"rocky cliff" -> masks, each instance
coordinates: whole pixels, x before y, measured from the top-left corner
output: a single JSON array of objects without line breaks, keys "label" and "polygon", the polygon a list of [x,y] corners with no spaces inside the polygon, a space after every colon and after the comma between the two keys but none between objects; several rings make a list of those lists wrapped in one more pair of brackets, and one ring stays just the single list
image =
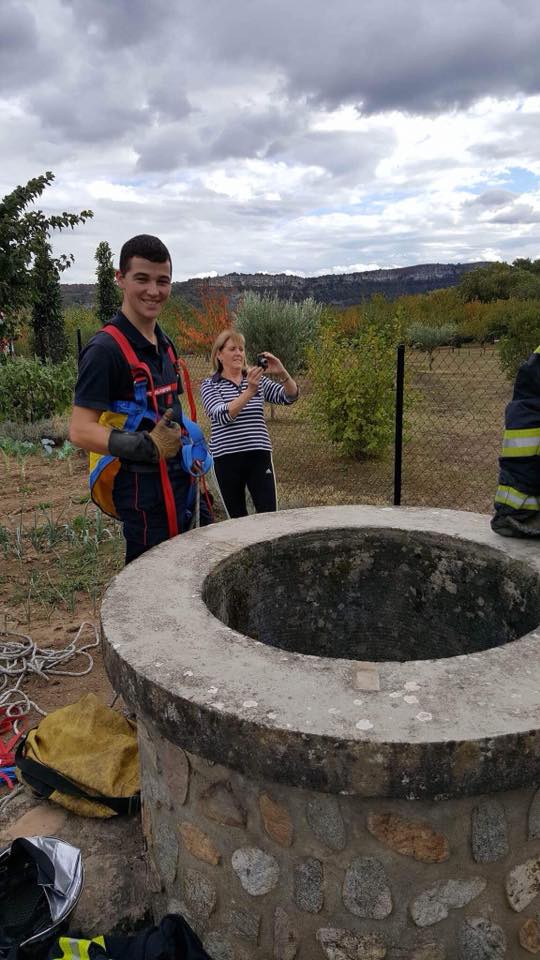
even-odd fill
[{"label": "rocky cliff", "polygon": [[[233,301],[247,291],[301,301],[311,296],[320,303],[344,306],[352,305],[368,299],[374,294],[379,293],[392,300],[401,295],[420,293],[456,285],[464,273],[485,265],[484,261],[460,264],[424,264],[407,267],[341,274],[332,274],[314,277],[302,277],[284,274],[243,274],[235,273],[204,279],[194,279],[173,283],[173,295],[179,296],[191,303],[199,303],[202,290],[206,288],[225,290]],[[95,294],[95,284],[62,284],[62,292],[65,305],[72,304],[93,305]]]}]

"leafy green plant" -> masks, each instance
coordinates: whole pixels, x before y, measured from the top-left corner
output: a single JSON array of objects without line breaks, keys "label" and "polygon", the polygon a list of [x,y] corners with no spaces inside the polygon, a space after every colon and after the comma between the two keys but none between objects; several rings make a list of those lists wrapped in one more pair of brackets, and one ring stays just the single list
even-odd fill
[{"label": "leafy green plant", "polygon": [[76,376],[76,365],[71,359],[58,364],[42,363],[34,358],[15,357],[0,366],[0,417],[21,422],[30,422],[64,412],[71,404]]},{"label": "leafy green plant", "polygon": [[314,422],[328,439],[338,444],[345,454],[356,459],[365,459],[381,456],[392,445],[394,434],[394,392],[395,350],[400,336],[400,319],[395,317],[382,326],[365,319],[346,339],[341,332],[327,327],[322,331],[318,343],[308,351],[308,378],[312,388],[308,400],[310,414]]},{"label": "leafy green plant", "polygon": [[509,379],[513,379],[519,366],[540,344],[540,300],[530,300],[526,301],[514,300],[509,300],[505,302],[504,320],[506,325],[506,333],[499,342],[499,353],[501,366]]},{"label": "leafy green plant", "polygon": [[278,356],[288,371],[294,376],[304,367],[308,347],[313,341],[318,331],[323,310],[322,305],[310,298],[299,303],[247,292],[237,310],[236,317],[236,328],[245,336],[247,356],[254,359],[257,354],[267,350]]},{"label": "leafy green plant", "polygon": [[101,241],[98,245],[94,257],[97,263],[96,274],[97,282],[96,311],[101,324],[106,324],[116,312],[121,302],[120,291],[116,285],[112,251],[107,241]]},{"label": "leafy green plant", "polygon": [[426,326],[419,324],[413,324],[408,329],[406,339],[409,345],[426,353],[428,358],[428,366],[430,370],[432,369],[434,353],[437,348],[450,344],[457,335],[457,326],[448,324],[440,327]]},{"label": "leafy green plant", "polygon": [[31,455],[38,453],[38,446],[32,442],[21,440],[14,440],[10,438],[0,437],[0,450],[9,456],[13,456],[19,458]]},{"label": "leafy green plant", "polygon": [[77,332],[78,330],[82,347],[84,347],[100,328],[100,323],[94,310],[89,307],[76,304],[71,304],[64,309],[64,321],[67,337],[69,355],[75,358],[78,353],[78,337]]},{"label": "leafy green plant", "polygon": [[0,438],[24,441],[34,444],[39,447],[42,438],[49,438],[59,445],[65,442],[68,438],[69,420],[66,415],[59,415],[48,418],[39,419],[31,423],[22,423],[11,420],[0,420]]},{"label": "leafy green plant", "polygon": [[68,352],[68,345],[64,322],[61,297],[59,270],[49,244],[44,243],[39,246],[36,254],[32,273],[34,293],[34,299],[32,310],[33,345],[35,354],[41,359],[59,363],[67,358]]},{"label": "leafy green plant", "polygon": [[[20,185],[0,200],[0,313],[15,312],[32,302],[34,295],[33,277],[31,268],[36,254],[46,244],[52,231],[70,228],[82,223],[93,216],[92,211],[84,210],[77,214],[65,212],[48,217],[33,205],[54,178],[51,171],[30,180],[24,185]],[[65,269],[73,260],[73,255],[61,255],[55,262],[58,269]]]}]

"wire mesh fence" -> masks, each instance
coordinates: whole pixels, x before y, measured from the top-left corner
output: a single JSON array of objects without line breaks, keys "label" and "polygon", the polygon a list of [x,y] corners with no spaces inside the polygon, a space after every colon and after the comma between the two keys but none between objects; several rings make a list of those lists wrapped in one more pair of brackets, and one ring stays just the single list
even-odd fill
[{"label": "wire mesh fence", "polygon": [[435,352],[431,364],[427,355],[410,349],[406,353],[406,381],[402,503],[409,505],[428,505],[486,512],[491,512],[497,479],[505,406],[511,397],[512,385],[502,372],[497,347],[472,346],[460,349],[442,348]]},{"label": "wire mesh fence", "polygon": [[[497,347],[470,346],[459,349],[441,348],[431,356],[408,348],[405,353],[404,424],[401,505],[424,505],[490,512],[497,479],[498,458],[505,406],[511,396],[511,384],[500,369]],[[266,407],[267,423],[272,441],[280,508],[352,503],[391,504],[394,499],[394,448],[380,459],[355,460],[343,456],[338,446],[325,439],[323,427],[314,420],[309,408],[310,382],[300,377],[300,399],[290,407]],[[200,404],[198,387],[202,379],[209,374],[209,364],[201,357],[190,357],[189,363],[196,399]],[[208,433],[209,425],[200,406],[200,423]]]}]

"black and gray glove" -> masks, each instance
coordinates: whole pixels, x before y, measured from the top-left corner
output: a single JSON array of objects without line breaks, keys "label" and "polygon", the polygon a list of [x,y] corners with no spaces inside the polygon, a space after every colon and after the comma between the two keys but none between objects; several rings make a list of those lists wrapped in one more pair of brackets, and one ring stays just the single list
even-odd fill
[{"label": "black and gray glove", "polygon": [[126,460],[138,462],[157,463],[161,458],[169,459],[177,455],[181,445],[181,437],[179,425],[172,421],[173,410],[169,408],[161,419],[151,431],[127,432],[113,428],[109,437],[108,448],[111,455]]},{"label": "black and gray glove", "polygon": [[159,452],[157,447],[152,441],[148,432],[144,431],[136,432],[128,432],[113,428],[109,436],[108,445],[109,453],[113,456],[124,460],[145,463],[157,463],[159,460]]}]

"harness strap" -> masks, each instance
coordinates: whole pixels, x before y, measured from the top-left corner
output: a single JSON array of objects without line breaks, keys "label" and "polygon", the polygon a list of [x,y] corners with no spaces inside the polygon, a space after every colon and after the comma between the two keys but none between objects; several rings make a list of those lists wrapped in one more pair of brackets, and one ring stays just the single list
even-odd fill
[{"label": "harness strap", "polygon": [[[127,338],[118,328],[110,323],[101,328],[115,340],[128,364],[133,378],[134,388],[142,378],[146,379],[148,386],[147,395],[151,398],[154,411],[159,419],[159,410],[156,393],[151,372],[147,364],[139,360]],[[178,519],[174,497],[165,459],[160,457],[159,466],[160,474],[168,525],[169,537],[175,537],[179,532]],[[169,343],[168,352],[173,352]]]},{"label": "harness strap", "polygon": [[94,803],[98,803],[107,806],[119,815],[135,813],[140,807],[140,793],[127,797],[115,797],[89,793],[82,787],[60,772],[40,762],[25,756],[24,751],[26,738],[18,745],[15,756],[16,764],[29,786],[42,796],[48,797],[55,791],[62,793]]},{"label": "harness strap", "polygon": [[197,421],[197,413],[193,395],[190,377],[187,365],[184,360],[178,357],[177,359],[177,363],[182,372],[183,380],[185,384],[190,410],[191,419],[195,422]]}]

